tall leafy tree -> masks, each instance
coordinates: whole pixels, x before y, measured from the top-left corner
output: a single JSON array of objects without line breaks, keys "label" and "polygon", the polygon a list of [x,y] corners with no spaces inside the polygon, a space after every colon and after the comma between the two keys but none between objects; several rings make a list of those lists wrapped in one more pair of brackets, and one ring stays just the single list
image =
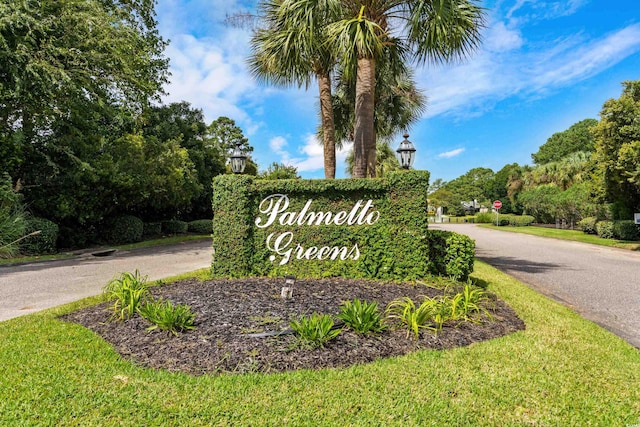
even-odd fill
[{"label": "tall leafy tree", "polygon": [[487,181],[485,188],[485,192],[488,200],[499,200],[503,203],[501,210],[502,213],[518,213],[518,210],[514,203],[514,200],[508,197],[508,185],[511,178],[520,174],[521,167],[517,163],[513,163],[504,166],[500,171],[496,172],[492,178]]},{"label": "tall leafy tree", "polygon": [[241,149],[247,154],[251,153],[254,148],[249,144],[249,140],[245,137],[241,128],[236,125],[235,121],[225,116],[221,116],[209,125],[207,131],[207,137],[211,143],[218,147],[222,152],[227,160],[239,143]]},{"label": "tall leafy tree", "polygon": [[640,212],[640,80],[623,82],[623,90],[621,96],[617,99],[611,99],[605,102],[600,114],[600,122],[593,131],[596,139],[595,159],[596,167],[596,182],[602,190],[601,200],[614,204],[614,216],[624,219],[630,219],[634,212]]},{"label": "tall leafy tree", "polygon": [[345,71],[355,74],[356,88],[354,135],[354,177],[375,176],[375,155],[370,155],[376,145],[374,128],[376,65],[386,50],[393,47],[398,54],[402,53],[419,63],[432,62],[439,63],[462,59],[471,53],[480,44],[480,31],[484,24],[484,12],[475,0],[422,0],[416,1],[382,0],[352,1],[342,0],[342,7],[347,18],[332,23],[328,28],[329,38],[340,53]]},{"label": "tall leafy tree", "polygon": [[211,183],[214,176],[225,173],[225,158],[218,144],[208,138],[208,129],[201,110],[193,108],[186,101],[165,106],[158,106],[152,107],[145,111],[142,132],[145,137],[154,137],[159,141],[175,141],[181,147],[187,150],[189,158],[197,172],[197,180],[201,189],[200,193],[193,198],[189,212],[185,214],[191,218],[210,218],[212,214],[211,207],[212,188]]},{"label": "tall leafy tree", "polygon": [[[0,3],[0,137],[20,159],[9,166],[14,167],[27,164],[23,158],[32,154],[39,155],[45,140],[41,137],[48,133],[53,122],[66,119],[73,104],[106,104],[115,103],[138,110],[152,97],[158,94],[167,77],[167,60],[161,55],[166,44],[157,33],[152,1],[141,0],[7,0]],[[15,171],[18,179],[22,170]]]},{"label": "tall leafy tree", "polygon": [[336,62],[336,54],[327,43],[325,27],[337,18],[340,12],[339,2],[334,0],[268,0],[260,3],[262,21],[260,26],[255,32],[251,42],[252,53],[249,59],[251,70],[256,77],[267,82],[285,86],[292,85],[308,87],[313,79],[317,81],[319,93],[321,122],[324,153],[324,162],[325,178],[330,179],[335,178],[336,158],[334,124],[334,116],[331,104],[331,72]]},{"label": "tall leafy tree", "polygon": [[488,194],[489,185],[494,178],[494,172],[488,168],[478,167],[470,170],[462,176],[448,182],[444,187],[459,197],[460,201],[469,201],[476,200],[479,202],[485,202],[490,200],[490,194]]},{"label": "tall leafy tree", "polygon": [[594,149],[594,138],[591,130],[599,122],[595,119],[586,119],[572,125],[569,129],[554,134],[539,148],[538,152],[532,154],[531,156],[535,164],[540,165],[560,160],[570,154],[577,152],[592,152]]},{"label": "tall leafy tree", "polygon": [[556,161],[550,162],[534,167],[524,175],[524,184],[526,188],[531,188],[538,185],[553,183],[563,191],[575,184],[583,181],[588,178],[592,167],[591,154],[584,152],[574,152]]},{"label": "tall leafy tree", "polygon": [[296,167],[275,162],[273,162],[266,170],[262,172],[258,175],[260,179],[270,180],[289,179],[299,179],[300,177],[298,174]]}]

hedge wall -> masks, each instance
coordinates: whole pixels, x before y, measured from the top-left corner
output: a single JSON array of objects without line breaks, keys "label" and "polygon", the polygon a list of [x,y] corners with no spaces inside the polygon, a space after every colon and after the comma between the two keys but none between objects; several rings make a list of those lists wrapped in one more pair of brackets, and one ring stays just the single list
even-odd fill
[{"label": "hedge wall", "polygon": [[[213,179],[213,236],[214,256],[211,273],[216,277],[272,276],[291,274],[301,277],[330,277],[369,278],[403,280],[419,279],[429,273],[452,275],[446,271],[451,261],[446,247],[436,255],[429,248],[427,213],[427,191],[429,174],[425,171],[401,171],[380,179],[299,180],[258,180],[248,176],[221,175]],[[466,266],[449,268],[458,277],[465,278],[471,270]],[[460,236],[464,242],[461,246],[465,256],[455,258],[454,264],[468,258],[468,238]],[[452,243],[456,248],[461,245],[457,241]],[[473,249],[471,249],[471,267],[473,262]],[[434,262],[435,256],[442,261]]]}]

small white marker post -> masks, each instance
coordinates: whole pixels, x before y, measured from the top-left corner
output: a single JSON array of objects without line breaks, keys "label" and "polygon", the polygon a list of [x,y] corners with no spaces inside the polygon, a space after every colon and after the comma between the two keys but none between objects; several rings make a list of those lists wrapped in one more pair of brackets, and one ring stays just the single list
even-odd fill
[{"label": "small white marker post", "polygon": [[281,297],[284,299],[288,299],[292,298],[293,294],[293,286],[295,283],[295,276],[287,275],[289,276],[285,276],[285,284],[286,286],[282,288],[281,293]]}]

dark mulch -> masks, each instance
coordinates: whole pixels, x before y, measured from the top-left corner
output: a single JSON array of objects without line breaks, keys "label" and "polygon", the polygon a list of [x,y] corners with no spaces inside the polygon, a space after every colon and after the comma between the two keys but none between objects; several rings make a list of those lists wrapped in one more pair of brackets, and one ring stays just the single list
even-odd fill
[{"label": "dark mulch", "polygon": [[288,329],[289,320],[312,312],[338,314],[341,301],[356,299],[376,301],[383,310],[390,301],[400,297],[408,296],[418,303],[422,295],[435,296],[443,292],[426,286],[343,279],[305,280],[300,279],[296,282],[292,299],[283,300],[280,296],[283,280],[252,278],[239,280],[215,280],[202,282],[192,279],[153,288],[152,294],[179,304],[188,304],[196,314],[196,329],[176,336],[163,331],[146,331],[149,323],[138,316],[124,322],[109,322],[110,314],[106,303],[86,308],[64,316],[64,320],[78,323],[94,331],[111,344],[125,358],[144,366],[196,374],[223,372],[275,372],[307,368],[343,367],[387,357],[406,354],[419,349],[447,349],[499,337],[524,328],[524,324],[514,311],[503,302],[494,297],[489,305],[492,321],[483,315],[479,323],[463,322],[447,324],[437,336],[427,331],[422,332],[418,340],[407,337],[406,330],[390,329],[377,336],[363,337],[346,330],[324,348],[310,350],[295,348],[293,335],[260,338],[251,335]]}]

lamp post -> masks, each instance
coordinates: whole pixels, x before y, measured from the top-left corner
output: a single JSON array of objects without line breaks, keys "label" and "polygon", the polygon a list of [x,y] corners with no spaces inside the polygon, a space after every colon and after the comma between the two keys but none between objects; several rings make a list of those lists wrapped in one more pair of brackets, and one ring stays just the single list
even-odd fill
[{"label": "lamp post", "polygon": [[412,167],[415,160],[415,154],[416,150],[412,142],[408,140],[409,134],[405,132],[404,136],[403,134],[404,140],[400,144],[399,148],[395,151],[398,153],[400,164],[403,169],[408,169]]},{"label": "lamp post", "polygon": [[231,156],[230,155],[231,168],[234,174],[241,174],[244,172],[246,165],[246,161],[247,157],[240,148],[241,144],[238,142]]}]

